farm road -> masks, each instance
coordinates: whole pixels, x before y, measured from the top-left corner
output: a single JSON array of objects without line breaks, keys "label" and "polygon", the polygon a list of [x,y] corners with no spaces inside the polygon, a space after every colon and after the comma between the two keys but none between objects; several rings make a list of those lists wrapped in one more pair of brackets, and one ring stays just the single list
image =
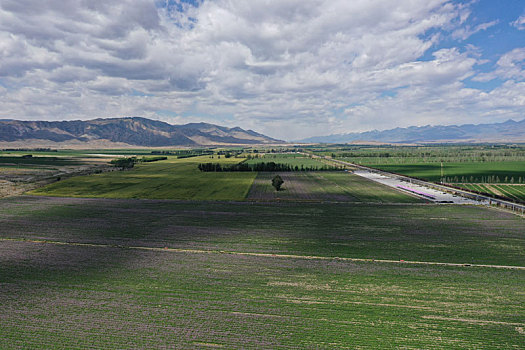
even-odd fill
[{"label": "farm road", "polygon": [[439,202],[451,202],[455,204],[484,204],[488,205],[488,201],[486,204],[482,201],[477,201],[454,195],[453,194],[440,191],[434,189],[403,181],[398,178],[394,177],[389,177],[369,171],[360,169],[355,171],[354,170],[354,174],[368,179],[388,186],[394,188],[400,188],[397,186],[403,186],[422,192],[429,194],[435,197],[434,201]]},{"label": "farm road", "polygon": [[135,246],[112,245],[108,244],[65,242],[61,241],[41,240],[13,239],[8,238],[0,238],[0,241],[11,241],[41,244],[47,244],[69,246],[94,247],[97,248],[117,248],[135,250],[155,251],[162,252],[183,253],[206,254],[226,254],[244,256],[267,257],[271,258],[317,260],[335,260],[355,262],[389,263],[394,264],[432,265],[437,266],[463,267],[467,268],[471,267],[480,268],[509,269],[518,270],[525,270],[525,266],[496,265],[488,264],[455,263],[441,262],[418,261],[402,260],[378,259],[339,257],[316,256],[306,255],[282,254],[231,251],[219,250],[187,249],[181,248],[157,247]]}]

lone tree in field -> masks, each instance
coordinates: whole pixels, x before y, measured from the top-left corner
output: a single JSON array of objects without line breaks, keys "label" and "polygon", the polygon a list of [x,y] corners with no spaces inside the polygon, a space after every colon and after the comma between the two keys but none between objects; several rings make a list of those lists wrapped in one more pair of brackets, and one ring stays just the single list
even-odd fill
[{"label": "lone tree in field", "polygon": [[277,190],[275,191],[279,191],[281,187],[284,182],[282,178],[278,175],[275,175],[272,180],[272,186]]}]

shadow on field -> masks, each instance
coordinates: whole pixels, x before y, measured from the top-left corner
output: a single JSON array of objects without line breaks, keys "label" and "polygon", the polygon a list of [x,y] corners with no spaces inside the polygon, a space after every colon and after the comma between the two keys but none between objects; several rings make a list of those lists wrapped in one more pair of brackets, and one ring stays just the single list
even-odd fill
[{"label": "shadow on field", "polygon": [[2,286],[0,293],[0,297],[3,301],[8,294],[29,293],[39,293],[43,291],[33,288],[41,284],[63,284],[67,286],[73,286],[84,283],[86,279],[110,277],[117,269],[136,259],[137,253],[133,251],[116,248],[71,246],[18,241],[0,241],[0,282]]},{"label": "shadow on field", "polygon": [[[466,267],[451,267],[284,257],[276,254],[453,262],[465,262],[524,266],[524,220],[508,214],[475,207],[397,204],[266,202],[218,202],[53,198],[24,196],[0,200],[0,348],[200,348],[204,346],[223,346],[227,348],[315,348],[322,344],[333,344],[334,349],[356,344],[354,335],[366,335],[373,340],[391,337],[384,343],[371,344],[371,348],[397,347],[430,348],[448,338],[454,346],[460,338],[467,347],[476,348],[488,344],[512,348],[522,340],[514,325],[522,320],[522,299],[516,297],[523,288],[523,276],[520,271]],[[139,246],[210,250],[215,253],[126,249]],[[420,337],[430,329],[443,331],[430,338]],[[247,256],[231,252],[260,252],[268,256]],[[488,324],[470,323],[469,319],[490,319]],[[80,246],[73,243],[95,244],[99,246]],[[31,241],[46,240],[54,243],[41,243]]]},{"label": "shadow on field", "polygon": [[93,199],[55,198],[23,196],[0,199],[0,285],[0,303],[4,306],[9,299],[42,293],[39,286],[51,283],[56,285],[73,286],[80,285],[94,279],[103,279],[108,278],[122,267],[137,259],[137,251],[113,247],[95,247],[68,245],[58,245],[41,241],[110,244],[122,243],[133,237],[144,236],[136,232],[144,228],[141,217],[133,221],[134,214],[124,218],[118,215],[114,216],[111,207],[120,208],[121,202],[107,201],[111,206],[101,205],[102,200]]},{"label": "shadow on field", "polygon": [[[164,247],[190,249],[359,258],[430,261],[461,263],[512,265],[525,266],[523,233],[525,226],[523,220],[506,213],[466,206],[349,204],[315,203],[192,202],[186,201],[89,199],[21,196],[0,200],[0,240],[1,281],[75,277],[111,273],[114,267],[128,263],[137,257],[133,250],[112,247]],[[111,247],[85,247],[9,241],[40,240],[107,245]]]}]

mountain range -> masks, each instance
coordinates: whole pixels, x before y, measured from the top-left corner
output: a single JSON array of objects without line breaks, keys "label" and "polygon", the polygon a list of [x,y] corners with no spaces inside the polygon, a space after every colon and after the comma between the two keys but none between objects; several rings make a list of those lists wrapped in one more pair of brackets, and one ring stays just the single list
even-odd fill
[{"label": "mountain range", "polygon": [[[101,148],[123,148],[136,146],[152,147],[186,146],[191,147],[221,145],[279,144],[284,142],[250,130],[245,130],[238,127],[229,128],[207,123],[193,123],[182,125],[173,125],[165,122],[136,117],[97,119],[85,121],[34,121],[0,120],[0,147],[56,147]],[[495,142],[516,143],[525,142],[525,119],[520,121],[509,120],[503,123],[454,125],[446,126],[429,126],[398,128],[381,131],[376,130],[358,133],[335,134],[327,136],[312,137],[298,141],[302,143],[471,143]]]},{"label": "mountain range", "polygon": [[136,117],[97,119],[85,121],[34,121],[0,120],[0,144],[4,145],[29,146],[41,146],[54,147],[63,145],[99,147],[118,147],[139,146],[150,147],[183,146],[232,145],[241,144],[274,144],[283,142],[249,130],[244,130],[238,127],[230,128],[204,123],[193,123],[182,125],[172,125],[165,122]]},{"label": "mountain range", "polygon": [[521,143],[525,142],[525,119],[520,121],[509,120],[501,123],[485,124],[480,124],[476,125],[472,124],[441,126],[430,126],[430,125],[418,127],[414,126],[405,128],[398,128],[381,131],[376,130],[358,133],[335,134],[327,136],[312,137],[297,141],[305,143],[355,143],[360,142],[364,143],[368,142],[391,143],[481,143],[488,142]]}]

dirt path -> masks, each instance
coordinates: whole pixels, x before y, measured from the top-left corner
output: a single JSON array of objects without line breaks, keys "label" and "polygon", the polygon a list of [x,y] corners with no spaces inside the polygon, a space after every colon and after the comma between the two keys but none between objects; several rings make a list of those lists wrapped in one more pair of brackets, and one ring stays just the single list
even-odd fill
[{"label": "dirt path", "polygon": [[509,197],[508,196],[501,192],[501,191],[491,184],[485,184],[484,186],[490,191],[495,194],[499,196],[505,197]]},{"label": "dirt path", "polygon": [[0,241],[10,241],[40,244],[47,244],[71,246],[107,248],[116,248],[138,250],[183,253],[208,254],[229,254],[233,255],[278,258],[302,259],[311,260],[334,260],[354,262],[366,262],[383,263],[402,264],[425,265],[460,267],[471,268],[471,267],[521,270],[525,270],[525,266],[511,266],[503,265],[481,264],[458,263],[436,262],[401,260],[358,258],[338,257],[311,256],[288,254],[280,254],[230,251],[218,250],[185,249],[181,248],[157,247],[133,246],[114,245],[106,244],[68,242],[45,240],[12,239],[10,238],[0,238]]}]

